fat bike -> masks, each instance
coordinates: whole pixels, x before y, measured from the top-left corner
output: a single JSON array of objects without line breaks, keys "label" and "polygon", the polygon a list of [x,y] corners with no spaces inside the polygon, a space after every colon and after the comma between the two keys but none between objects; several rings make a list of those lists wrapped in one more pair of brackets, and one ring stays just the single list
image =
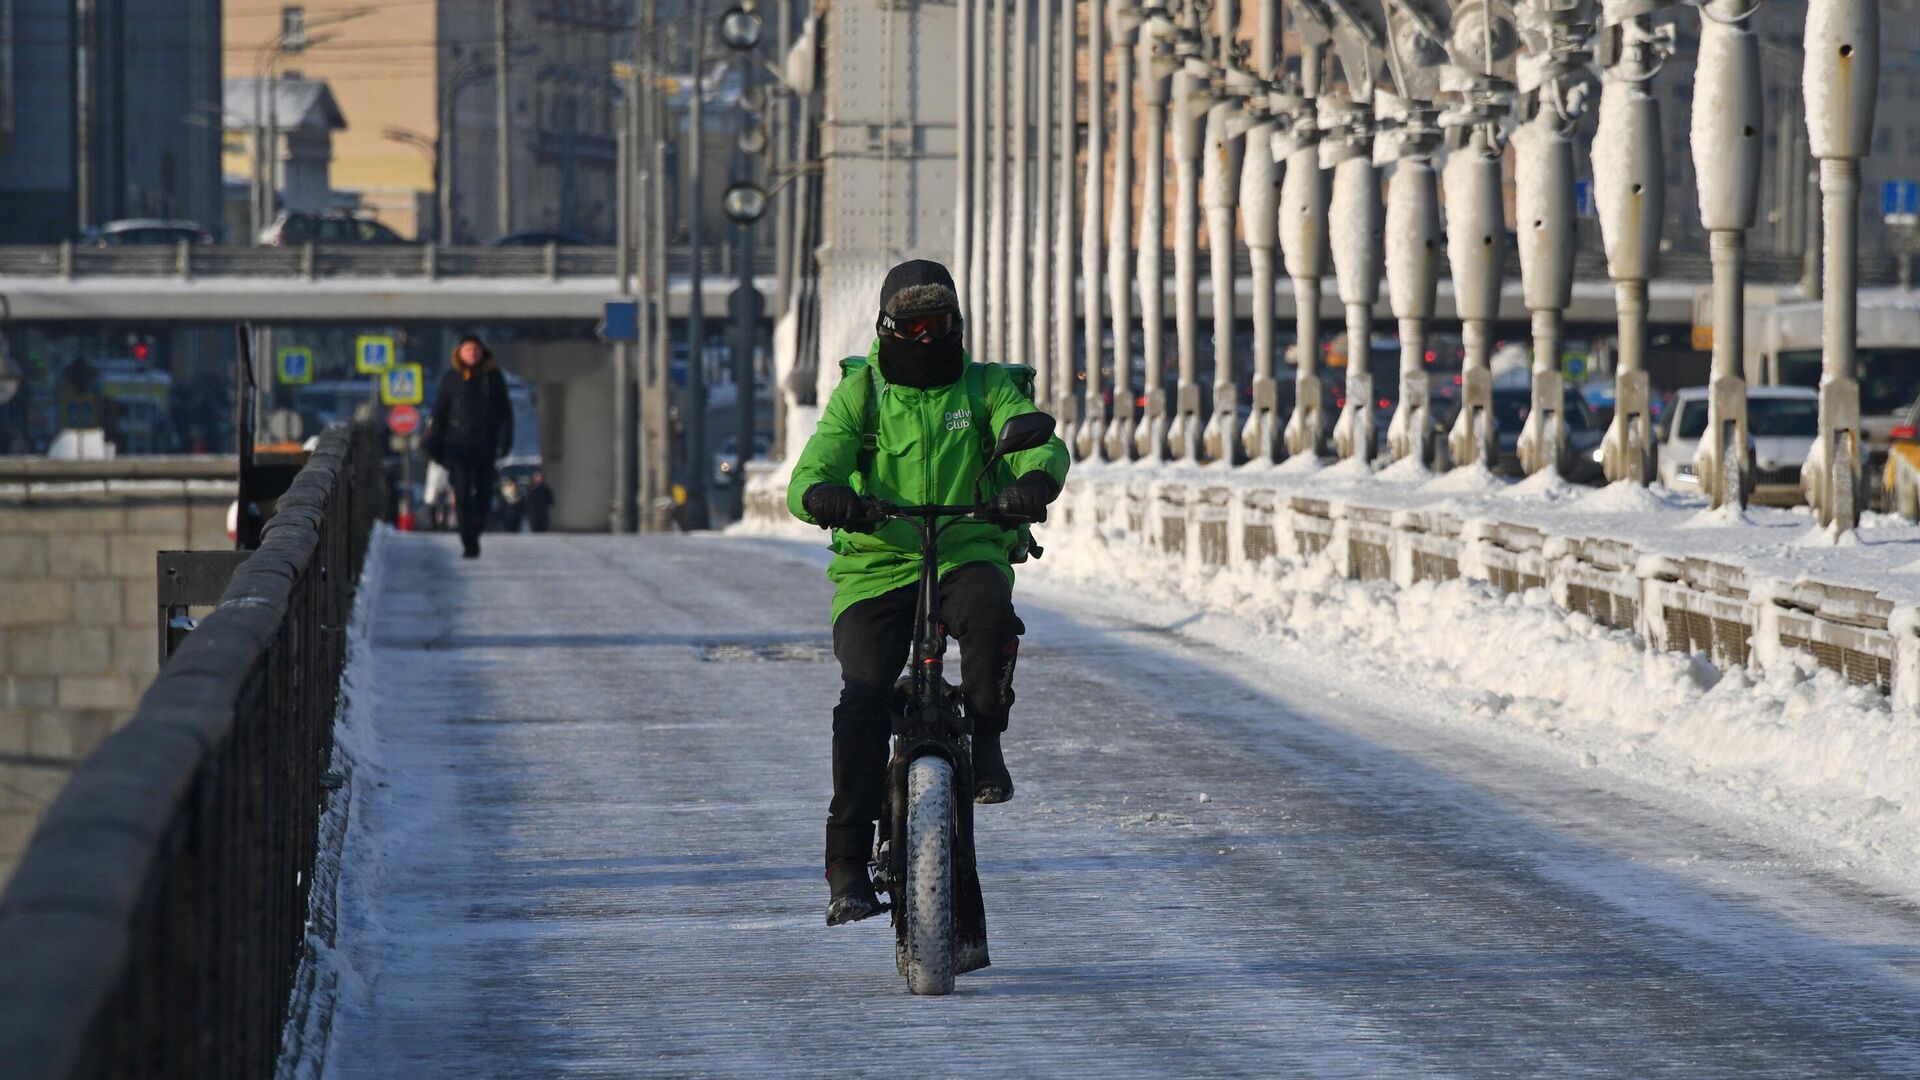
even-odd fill
[{"label": "fat bike", "polygon": [[[913,647],[909,667],[896,684],[889,710],[892,728],[887,801],[873,861],[875,890],[887,893],[896,939],[896,966],[915,995],[944,995],[952,991],[956,975],[989,966],[984,907],[976,866],[973,821],[972,724],[961,691],[943,677],[948,638],[938,610],[939,536],[955,521],[974,517],[1011,529],[1027,523],[996,513],[987,504],[899,506],[877,501],[872,508],[881,519],[907,521],[915,527],[921,539],[921,565]],[[1044,413],[1028,413],[1008,419],[982,473],[983,478],[1006,455],[1043,446],[1053,435],[1054,421]]]}]

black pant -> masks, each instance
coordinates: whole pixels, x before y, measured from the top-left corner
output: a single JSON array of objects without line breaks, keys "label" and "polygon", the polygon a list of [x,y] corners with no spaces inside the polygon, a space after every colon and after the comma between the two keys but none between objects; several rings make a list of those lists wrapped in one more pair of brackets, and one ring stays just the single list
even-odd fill
[{"label": "black pant", "polygon": [[[885,706],[909,656],[915,627],[917,586],[909,586],[853,604],[841,613],[833,628],[835,654],[842,666],[843,690],[833,713],[832,759],[834,792],[828,817],[826,858],[866,858],[872,851],[874,822],[880,818],[885,798],[891,722]],[[962,690],[975,732],[1004,733],[1014,696],[1011,683],[1023,626],[1014,611],[1011,586],[1004,571],[994,564],[976,563],[957,568],[941,579],[937,610],[951,635],[960,642]]]},{"label": "black pant", "polygon": [[464,542],[477,542],[488,519],[497,475],[491,461],[472,461],[450,456],[445,463],[456,507],[459,533]]}]

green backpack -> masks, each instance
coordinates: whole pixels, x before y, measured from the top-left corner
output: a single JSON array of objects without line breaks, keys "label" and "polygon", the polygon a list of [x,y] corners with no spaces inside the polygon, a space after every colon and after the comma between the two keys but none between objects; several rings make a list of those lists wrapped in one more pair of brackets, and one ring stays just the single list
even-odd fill
[{"label": "green backpack", "polygon": [[[1030,402],[1034,400],[1035,370],[1027,365],[968,362],[965,374],[972,414],[985,420],[973,426],[979,434],[983,459],[990,457],[996,441],[996,431],[986,399],[987,369],[997,367],[1008,375],[1014,385]],[[840,362],[844,380],[863,374],[869,382],[865,408],[859,466],[862,474],[869,473],[873,454],[877,449],[879,406],[874,372],[867,356],[848,356]],[[1038,558],[1043,550],[1032,542],[1030,526],[1018,526],[1019,540],[1010,554],[1010,563],[1022,563],[1031,555]]]}]

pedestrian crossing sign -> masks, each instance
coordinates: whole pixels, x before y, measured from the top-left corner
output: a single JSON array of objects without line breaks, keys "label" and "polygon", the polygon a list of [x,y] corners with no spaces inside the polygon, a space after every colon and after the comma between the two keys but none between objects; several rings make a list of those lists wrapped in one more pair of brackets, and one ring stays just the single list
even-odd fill
[{"label": "pedestrian crossing sign", "polygon": [[313,382],[313,356],[311,348],[301,347],[281,347],[276,354],[276,373],[278,382],[287,385],[305,385]]},{"label": "pedestrian crossing sign", "polygon": [[394,365],[381,373],[380,386],[382,404],[387,406],[423,404],[424,399],[423,373],[421,365],[416,363]]},{"label": "pedestrian crossing sign", "polygon": [[356,371],[361,374],[378,374],[386,371],[395,364],[397,356],[394,339],[389,336],[360,336],[356,342]]}]

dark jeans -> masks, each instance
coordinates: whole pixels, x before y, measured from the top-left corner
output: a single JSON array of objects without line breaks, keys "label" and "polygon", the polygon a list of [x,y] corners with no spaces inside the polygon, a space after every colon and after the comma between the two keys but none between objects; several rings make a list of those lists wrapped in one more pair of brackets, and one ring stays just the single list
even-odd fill
[{"label": "dark jeans", "polygon": [[[909,586],[850,605],[833,626],[834,651],[842,667],[843,691],[833,714],[832,762],[834,791],[828,817],[826,857],[866,859],[872,850],[874,822],[880,817],[885,799],[891,723],[886,708],[895,683],[910,655],[918,586]],[[950,634],[960,643],[962,692],[976,732],[1004,733],[1014,696],[1011,683],[1023,626],[1013,609],[1011,585],[1002,569],[992,564],[976,563],[954,569],[941,580],[937,609]]]},{"label": "dark jeans", "polygon": [[488,518],[496,482],[496,474],[492,461],[467,461],[450,455],[445,463],[456,507],[459,533],[463,541],[477,541],[483,530]]}]

